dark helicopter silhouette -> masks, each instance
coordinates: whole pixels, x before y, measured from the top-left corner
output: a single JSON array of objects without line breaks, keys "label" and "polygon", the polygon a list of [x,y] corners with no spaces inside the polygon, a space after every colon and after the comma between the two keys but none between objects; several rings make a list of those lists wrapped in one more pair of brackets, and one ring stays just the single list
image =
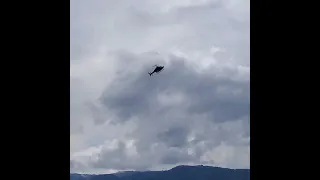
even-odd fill
[{"label": "dark helicopter silhouette", "polygon": [[148,73],[150,76],[154,73],[158,73],[162,71],[164,67],[165,66],[161,66],[155,65],[157,67],[152,71],[154,72],[148,72]]}]

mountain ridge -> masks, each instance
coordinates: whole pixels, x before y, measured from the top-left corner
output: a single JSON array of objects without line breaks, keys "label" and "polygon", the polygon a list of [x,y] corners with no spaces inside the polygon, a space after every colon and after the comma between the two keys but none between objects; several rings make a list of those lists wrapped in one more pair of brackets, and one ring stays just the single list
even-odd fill
[{"label": "mountain ridge", "polygon": [[161,179],[170,180],[181,180],[179,179],[187,180],[191,179],[204,180],[214,179],[221,180],[219,179],[228,180],[250,180],[250,169],[235,169],[218,167],[201,165],[194,165],[196,166],[188,165],[180,165],[167,170],[155,171],[120,171],[115,173],[105,174],[88,174],[70,173],[70,180],[163,180]]}]

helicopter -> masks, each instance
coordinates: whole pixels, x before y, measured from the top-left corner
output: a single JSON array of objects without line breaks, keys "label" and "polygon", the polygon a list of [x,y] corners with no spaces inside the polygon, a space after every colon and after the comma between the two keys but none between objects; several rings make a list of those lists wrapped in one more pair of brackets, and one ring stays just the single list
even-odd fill
[{"label": "helicopter", "polygon": [[157,67],[152,71],[154,72],[148,72],[148,73],[150,76],[154,73],[158,73],[162,71],[164,67],[164,66],[153,65]]}]

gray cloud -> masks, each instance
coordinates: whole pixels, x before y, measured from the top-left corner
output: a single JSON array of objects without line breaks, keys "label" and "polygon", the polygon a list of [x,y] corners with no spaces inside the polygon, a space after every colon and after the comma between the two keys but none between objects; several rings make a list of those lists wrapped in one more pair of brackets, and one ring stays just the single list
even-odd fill
[{"label": "gray cloud", "polygon": [[[245,168],[250,166],[250,86],[249,23],[249,1],[221,0],[192,1],[170,0],[159,1],[153,0],[120,1],[100,0],[86,1],[82,0],[71,0],[71,75],[70,132],[71,152],[70,167],[72,172],[105,172],[111,170],[138,170],[157,169],[182,164],[205,164],[237,168]],[[153,64],[165,65],[165,70],[151,77],[146,73],[153,70]]]},{"label": "gray cloud", "polygon": [[[228,143],[240,146],[248,145],[247,141],[239,140],[248,138],[249,108],[250,103],[249,98],[249,81],[232,80],[239,74],[237,69],[233,69],[219,70],[221,72],[229,74],[224,77],[216,76],[220,73],[213,68],[206,72],[198,72],[184,59],[174,57],[169,63],[161,62],[166,65],[164,71],[151,77],[147,73],[147,69],[151,69],[149,65],[154,63],[151,58],[150,62],[135,71],[129,66],[125,66],[126,62],[131,61],[130,64],[137,64],[139,67],[139,59],[143,59],[145,55],[141,55],[119,52],[117,61],[123,65],[123,71],[108,87],[99,97],[100,107],[106,111],[110,112],[115,118],[113,123],[119,125],[127,123],[132,121],[137,125],[136,129],[127,135],[128,138],[136,140],[134,144],[138,156],[134,158],[128,157],[125,152],[126,147],[121,142],[118,148],[112,151],[101,150],[99,160],[94,162],[94,167],[98,168],[139,169],[145,169],[157,164],[172,164],[192,162],[195,163],[215,162],[213,159],[204,161],[200,159],[207,151],[218,147],[223,143]],[[103,124],[102,119],[98,117],[96,124]],[[188,149],[194,152],[188,154]],[[192,135],[192,140],[187,139]],[[158,147],[153,150],[152,146]]]},{"label": "gray cloud", "polygon": [[[183,113],[197,114],[201,114],[205,113],[211,121],[225,121],[238,119],[249,114],[249,106],[250,102],[249,95],[249,82],[237,82],[227,77],[223,78],[215,77],[214,70],[203,73],[198,73],[193,69],[185,64],[183,59],[174,58],[171,63],[167,65],[161,75],[149,78],[146,71],[128,73],[125,77],[117,78],[110,87],[111,92],[107,91],[100,97],[101,103],[109,109],[115,111],[120,120],[124,121],[129,119],[133,116],[145,116],[149,114],[153,115],[150,120],[154,119],[158,120],[157,115],[161,115],[165,112],[171,111],[173,107],[159,103],[157,96],[159,94],[168,96],[172,95],[183,94],[183,98],[180,103],[176,104],[175,108],[177,112],[186,111]],[[135,58],[125,57],[131,60]],[[147,66],[143,69],[148,69]],[[136,64],[140,63],[138,60]],[[123,63],[125,72],[125,65]]]},{"label": "gray cloud", "polygon": [[191,161],[197,161],[197,159],[189,155],[188,155],[186,151],[181,151],[181,149],[170,148],[165,155],[161,157],[160,162],[162,164],[170,164],[174,165],[180,163],[180,164],[187,163]]},{"label": "gray cloud", "polygon": [[159,132],[161,133],[157,134],[159,140],[164,142],[170,147],[183,147],[187,142],[188,129],[186,129],[182,127],[172,127],[167,130],[163,131],[165,132]]}]

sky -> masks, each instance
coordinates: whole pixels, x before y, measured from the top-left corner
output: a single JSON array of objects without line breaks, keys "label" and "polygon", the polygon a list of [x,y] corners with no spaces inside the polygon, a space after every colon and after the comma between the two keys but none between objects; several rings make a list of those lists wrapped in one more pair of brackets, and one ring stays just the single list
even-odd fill
[{"label": "sky", "polygon": [[[95,0],[70,0],[70,138],[70,171],[74,173],[100,174],[126,170],[159,170],[168,169],[178,165],[207,165],[231,168],[250,168],[250,23],[250,0],[244,0]],[[149,76],[156,63],[165,67],[161,73]]]}]

